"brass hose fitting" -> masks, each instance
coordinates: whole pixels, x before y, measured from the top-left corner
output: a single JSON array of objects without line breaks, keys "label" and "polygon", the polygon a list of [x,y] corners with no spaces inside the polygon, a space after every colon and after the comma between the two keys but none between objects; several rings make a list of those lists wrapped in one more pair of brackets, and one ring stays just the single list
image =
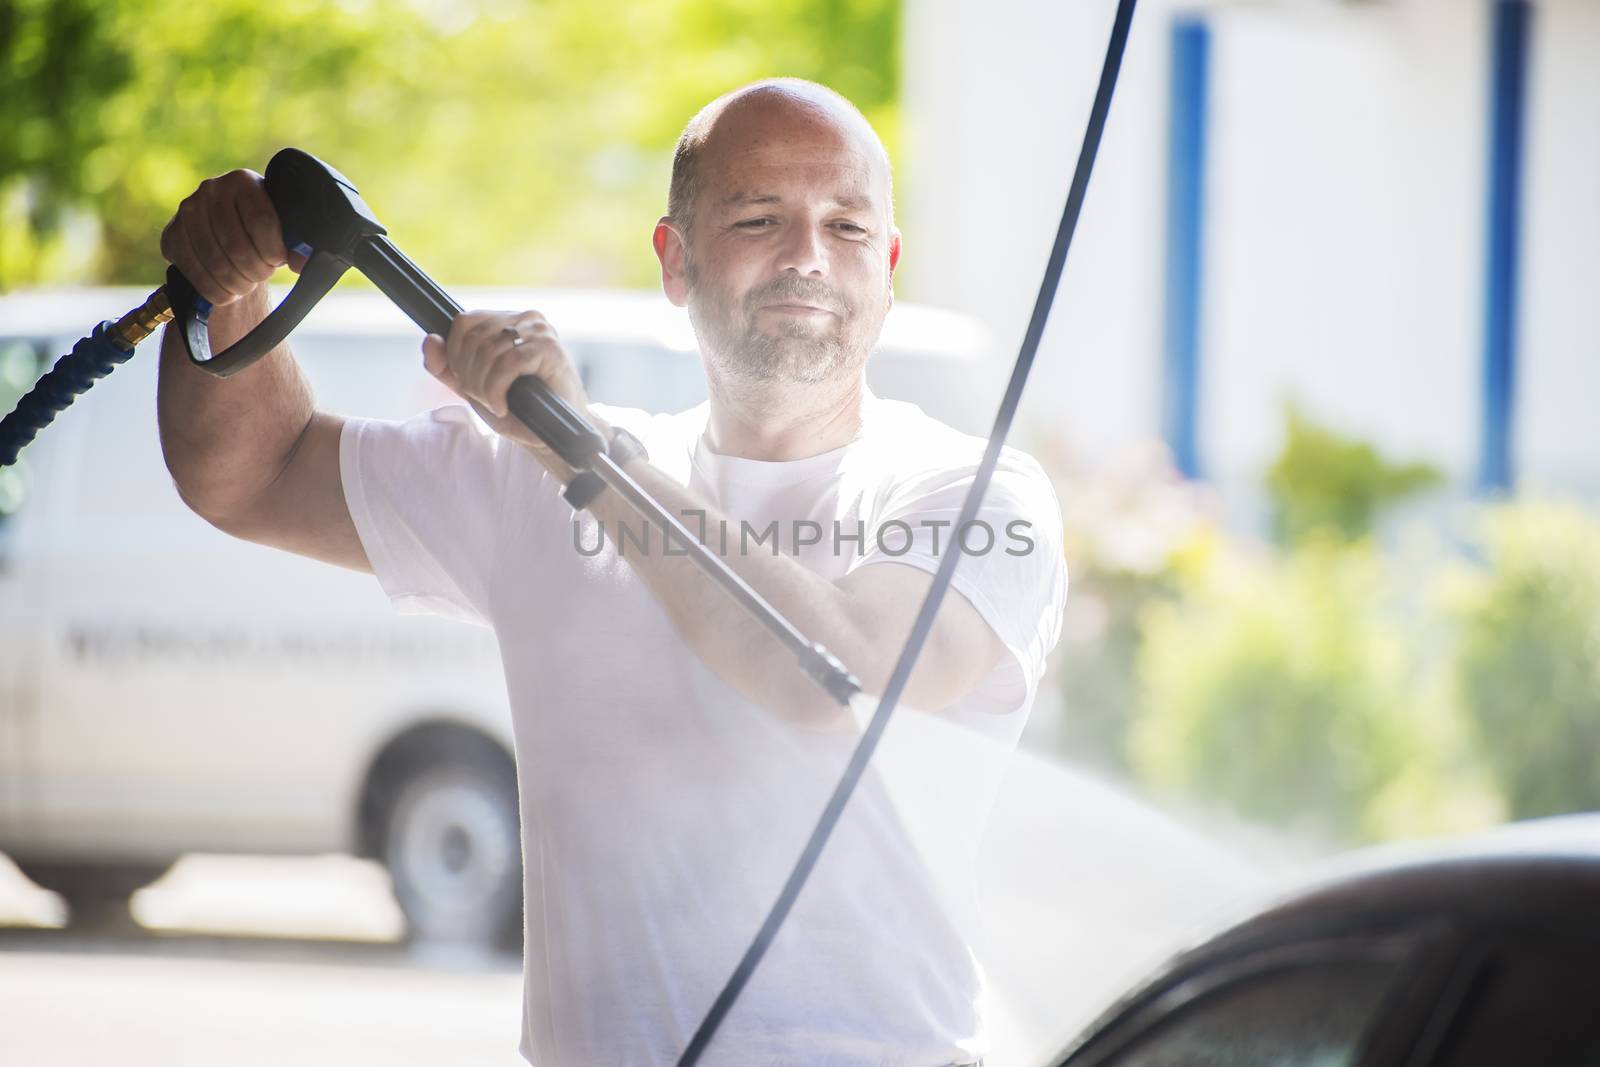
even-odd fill
[{"label": "brass hose fitting", "polygon": [[162,287],[154,291],[141,306],[127,313],[118,321],[113,329],[113,339],[130,350],[156,330],[160,326],[173,318],[174,314],[166,289]]}]

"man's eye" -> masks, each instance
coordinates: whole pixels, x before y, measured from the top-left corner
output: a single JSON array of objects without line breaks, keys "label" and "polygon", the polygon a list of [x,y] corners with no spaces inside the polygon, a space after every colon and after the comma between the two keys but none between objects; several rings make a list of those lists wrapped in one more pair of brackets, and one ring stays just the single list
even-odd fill
[{"label": "man's eye", "polygon": [[853,235],[864,234],[867,232],[866,228],[857,224],[850,222],[840,222],[835,224],[837,228]]},{"label": "man's eye", "polygon": [[743,220],[735,224],[737,228],[752,229],[761,229],[766,228],[772,224],[773,220],[769,218],[757,218],[755,219]]}]

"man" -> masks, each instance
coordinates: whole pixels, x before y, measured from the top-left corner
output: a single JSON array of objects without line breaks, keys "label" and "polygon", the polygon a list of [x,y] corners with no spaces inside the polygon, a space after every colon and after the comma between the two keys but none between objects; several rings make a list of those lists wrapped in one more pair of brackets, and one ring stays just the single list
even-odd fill
[{"label": "man", "polygon": [[[884,747],[783,931],[714,1042],[705,1062],[947,1065],[977,1062],[985,1052],[982,974],[971,946],[975,847],[1002,757],[1016,741],[1058,630],[1065,590],[1056,499],[1036,463],[1008,448],[973,532],[951,530],[984,444],[866,389],[863,368],[889,308],[902,241],[892,222],[889,160],[871,127],[842,97],[814,84],[785,78],[742,88],[711,103],[687,125],[675,154],[668,210],[652,236],[667,297],[688,309],[702,348],[709,402],[672,416],[590,403],[554,328],[536,312],[470,312],[422,345],[426,368],[468,402],[397,424],[319,413],[287,348],[225,382],[187,368],[173,338],[164,343],[159,405],[163,445],[180,494],[206,520],[237,536],[372,573],[400,609],[443,612],[492,625],[501,648],[516,733],[526,880],[523,1055],[537,1064],[671,1064],[689,1038],[779,889],[871,709],[843,710],[805,679],[774,639],[607,489],[576,511],[561,496],[573,473],[506,412],[507,388],[532,373],[611,435],[624,428],[645,447],[623,466],[806,635],[834,652],[873,695],[881,694],[943,551],[966,551]],[[163,232],[162,250],[213,304],[212,345],[224,347],[265,315],[264,280],[289,258],[257,175],[240,171],[203,183]]]}]

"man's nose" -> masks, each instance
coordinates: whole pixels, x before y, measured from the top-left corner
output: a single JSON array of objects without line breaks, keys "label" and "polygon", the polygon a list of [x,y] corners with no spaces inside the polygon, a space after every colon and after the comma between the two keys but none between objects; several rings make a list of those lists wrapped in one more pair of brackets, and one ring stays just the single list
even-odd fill
[{"label": "man's nose", "polygon": [[782,270],[792,269],[804,276],[825,277],[828,272],[827,251],[820,228],[808,224],[790,227],[780,250],[780,262],[776,265]]}]

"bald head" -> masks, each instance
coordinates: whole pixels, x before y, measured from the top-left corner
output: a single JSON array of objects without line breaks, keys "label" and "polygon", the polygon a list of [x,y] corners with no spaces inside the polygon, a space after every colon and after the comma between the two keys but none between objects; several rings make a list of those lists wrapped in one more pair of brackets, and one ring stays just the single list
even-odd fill
[{"label": "bald head", "polygon": [[900,235],[893,229],[889,164],[880,139],[853,105],[825,87],[793,78],[746,85],[712,102],[690,121],[676,147],[668,215],[658,222],[651,239],[661,264],[664,291],[673,303],[687,308],[700,345],[713,395],[765,398],[759,404],[802,402],[796,396],[773,393],[800,388],[817,403],[830,403],[860,387],[864,365],[893,301],[892,284],[900,248]]},{"label": "bald head", "polygon": [[799,78],[775,78],[753,83],[724,94],[701,109],[686,126],[677,143],[674,154],[667,212],[686,239],[690,233],[698,200],[705,187],[704,173],[716,167],[719,158],[756,148],[773,138],[796,137],[836,138],[856,149],[880,175],[891,228],[893,223],[892,178],[888,155],[874,128],[851,102],[828,87]]}]

